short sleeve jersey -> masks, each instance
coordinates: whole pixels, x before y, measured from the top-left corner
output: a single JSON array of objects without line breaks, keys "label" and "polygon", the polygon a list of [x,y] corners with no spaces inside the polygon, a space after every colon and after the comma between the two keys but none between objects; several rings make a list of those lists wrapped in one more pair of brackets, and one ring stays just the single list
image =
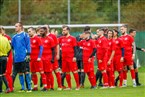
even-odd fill
[{"label": "short sleeve jersey", "polygon": [[41,38],[41,39],[43,47],[42,59],[45,60],[51,59],[52,57],[52,50],[51,49],[55,46],[54,42],[52,38],[48,36],[47,36],[43,38]]},{"label": "short sleeve jersey", "polygon": [[96,48],[95,43],[95,41],[91,39],[87,40],[82,40],[79,42],[78,43],[79,47],[82,48],[83,52],[83,59],[84,61],[88,61],[88,60],[92,53],[94,48]]},{"label": "short sleeve jersey", "polygon": [[59,38],[59,42],[61,47],[62,53],[62,57],[74,57],[74,47],[77,46],[76,38],[70,35],[71,36],[65,37],[67,36],[63,36]]},{"label": "short sleeve jersey", "polygon": [[108,47],[108,43],[107,38],[103,36],[103,37],[97,39],[96,42],[97,54],[97,58],[100,59],[107,58]]},{"label": "short sleeve jersey", "polygon": [[115,40],[115,44],[116,48],[115,51],[115,55],[121,55],[122,53],[121,48],[123,48],[124,47],[123,42],[121,38],[113,39]]},{"label": "short sleeve jersey", "polygon": [[42,42],[40,38],[41,37],[35,36],[31,38],[30,37],[31,44],[31,48],[32,52],[31,50],[31,56],[30,54],[31,58],[32,59],[37,59],[40,51],[40,46],[42,46]]}]

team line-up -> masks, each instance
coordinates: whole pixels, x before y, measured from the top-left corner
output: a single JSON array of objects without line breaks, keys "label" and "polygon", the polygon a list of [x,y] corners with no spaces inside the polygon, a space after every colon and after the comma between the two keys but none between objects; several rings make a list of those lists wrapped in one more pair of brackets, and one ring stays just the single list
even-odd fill
[{"label": "team line-up", "polygon": [[[14,91],[14,84],[16,76],[18,73],[21,87],[20,92],[30,92],[39,90],[37,72],[41,73],[40,74],[40,86],[42,91],[54,90],[54,78],[53,71],[56,77],[58,86],[57,90],[72,90],[71,76],[70,71],[73,74],[76,85],[75,90],[79,90],[85,87],[84,81],[87,74],[90,85],[90,89],[97,89],[100,85],[101,89],[110,88],[115,88],[116,86],[120,87],[127,87],[127,71],[130,70],[131,75],[132,79],[133,87],[139,86],[141,85],[139,81],[137,67],[134,61],[136,49],[145,52],[145,49],[136,47],[135,45],[134,38],[136,34],[136,30],[132,29],[129,30],[129,34],[127,34],[127,27],[128,26],[124,25],[120,27],[121,36],[119,36],[119,32],[115,29],[110,30],[103,28],[98,28],[95,35],[91,33],[91,28],[88,26],[84,27],[84,31],[80,35],[76,37],[70,35],[70,27],[66,25],[62,26],[62,34],[58,36],[56,31],[53,29],[50,31],[49,25],[45,25],[36,29],[30,26],[25,33],[23,25],[21,22],[15,23],[15,28],[16,34],[12,36],[12,40],[5,32],[5,29],[0,25],[0,93],[4,92],[3,91],[2,86],[3,81],[5,83],[6,89],[5,93],[9,93]],[[95,75],[94,70],[94,61],[97,60],[97,71]],[[118,72],[118,76],[115,80],[115,72]],[[64,85],[64,79],[66,79],[67,86]],[[32,89],[31,79],[34,85]],[[97,85],[98,79],[99,81]]]}]

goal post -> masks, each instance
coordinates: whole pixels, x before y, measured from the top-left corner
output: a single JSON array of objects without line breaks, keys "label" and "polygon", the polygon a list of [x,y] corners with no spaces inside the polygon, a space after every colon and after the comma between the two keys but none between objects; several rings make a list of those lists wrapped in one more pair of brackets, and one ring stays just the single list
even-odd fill
[{"label": "goal post", "polygon": [[[51,29],[52,28],[60,28],[64,25],[67,25],[71,28],[82,28],[86,26],[95,27],[119,27],[123,25],[126,25],[124,24],[62,24],[60,25],[49,25]],[[40,27],[45,25],[24,25],[24,28],[34,27],[35,28]],[[6,29],[13,29],[16,27],[14,26],[2,26]]]}]

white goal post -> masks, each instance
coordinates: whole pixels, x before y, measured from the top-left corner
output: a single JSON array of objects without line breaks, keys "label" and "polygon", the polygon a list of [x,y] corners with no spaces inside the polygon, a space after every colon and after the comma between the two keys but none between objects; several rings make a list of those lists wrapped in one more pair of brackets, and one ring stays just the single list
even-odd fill
[{"label": "white goal post", "polygon": [[[126,25],[124,24],[63,24],[61,25],[49,25],[51,29],[52,28],[61,28],[63,25],[67,25],[71,28],[82,28],[86,26],[95,27],[119,27],[123,25]],[[24,25],[24,29],[25,28],[33,27],[36,28],[40,26],[40,27],[45,25]],[[16,27],[14,26],[2,26],[6,29],[13,29]]]}]

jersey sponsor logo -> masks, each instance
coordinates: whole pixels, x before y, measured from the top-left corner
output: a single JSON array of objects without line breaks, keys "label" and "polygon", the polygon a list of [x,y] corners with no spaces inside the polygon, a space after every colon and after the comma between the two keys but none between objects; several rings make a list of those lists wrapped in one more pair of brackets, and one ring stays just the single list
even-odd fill
[{"label": "jersey sponsor logo", "polygon": [[101,40],[99,40],[99,43],[101,43]]},{"label": "jersey sponsor logo", "polygon": [[36,43],[36,40],[31,41],[34,43]]},{"label": "jersey sponsor logo", "polygon": [[92,44],[88,43],[87,46],[90,46]]},{"label": "jersey sponsor logo", "polygon": [[70,39],[66,40],[69,42],[72,40]]},{"label": "jersey sponsor logo", "polygon": [[46,43],[48,43],[48,40],[43,41]]},{"label": "jersey sponsor logo", "polygon": [[128,40],[127,36],[124,40]]},{"label": "jersey sponsor logo", "polygon": [[109,42],[109,46],[113,43]]},{"label": "jersey sponsor logo", "polygon": [[116,44],[120,43],[118,42],[120,41],[116,41]]}]

